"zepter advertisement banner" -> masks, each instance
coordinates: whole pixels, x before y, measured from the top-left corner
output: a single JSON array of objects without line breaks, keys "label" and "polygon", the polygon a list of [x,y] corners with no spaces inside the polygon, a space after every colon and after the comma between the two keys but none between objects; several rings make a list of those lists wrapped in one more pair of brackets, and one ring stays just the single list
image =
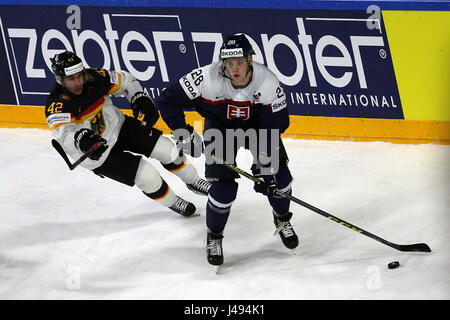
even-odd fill
[{"label": "zepter advertisement banner", "polygon": [[[268,66],[277,76],[284,87],[290,114],[312,116],[400,119],[404,117],[385,28],[381,11],[345,10],[308,10],[192,8],[41,6],[26,6],[4,5],[0,7],[0,57],[0,73],[6,82],[1,91],[0,104],[43,105],[55,81],[51,68],[50,58],[64,50],[74,51],[84,62],[85,67],[99,67],[112,70],[125,70],[131,72],[141,83],[150,96],[155,97],[168,85],[193,69],[218,60],[220,47],[224,38],[229,34],[242,33],[246,34],[255,51],[254,60]],[[128,108],[126,100],[117,100],[118,107]]]}]

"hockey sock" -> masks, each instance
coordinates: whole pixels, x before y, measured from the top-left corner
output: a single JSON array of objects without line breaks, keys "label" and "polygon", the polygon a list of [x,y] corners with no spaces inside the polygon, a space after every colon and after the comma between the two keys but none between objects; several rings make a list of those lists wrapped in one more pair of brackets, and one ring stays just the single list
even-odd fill
[{"label": "hockey sock", "polygon": [[136,174],[135,181],[136,186],[144,192],[148,196],[161,204],[166,207],[170,207],[177,199],[176,194],[172,191],[168,185],[161,177],[158,171],[149,163],[142,158],[138,169]]},{"label": "hockey sock", "polygon": [[165,169],[179,177],[184,183],[189,184],[194,183],[198,176],[198,174],[194,166],[189,162],[187,158],[183,155],[184,156],[179,157],[174,161],[170,163],[166,164],[161,163]]},{"label": "hockey sock", "polygon": [[176,194],[171,190],[167,183],[163,180],[160,188],[156,191],[152,193],[148,193],[144,192],[147,196],[154,200],[158,202],[162,205],[166,207],[170,207],[171,206],[176,202],[177,198]]},{"label": "hockey sock", "polygon": [[236,197],[238,185],[235,181],[228,182],[218,181],[213,181],[209,192],[207,205],[206,208],[206,223],[207,227],[212,233],[217,234],[221,234],[223,231],[227,222],[230,212],[232,204]]},{"label": "hockey sock", "polygon": [[[292,191],[291,186],[292,181],[292,177],[289,170],[286,165],[280,166],[280,168],[277,174],[276,173],[277,188],[282,191],[291,195]],[[289,212],[290,200],[278,194],[274,194],[269,196],[268,197],[269,202],[273,209],[277,214],[284,214]]]},{"label": "hockey sock", "polygon": [[164,136],[160,136],[150,156],[155,159],[159,160],[165,169],[179,177],[184,183],[188,184],[192,184],[197,179],[198,175],[197,171],[184,155],[180,155],[180,153],[173,142],[168,138]]}]

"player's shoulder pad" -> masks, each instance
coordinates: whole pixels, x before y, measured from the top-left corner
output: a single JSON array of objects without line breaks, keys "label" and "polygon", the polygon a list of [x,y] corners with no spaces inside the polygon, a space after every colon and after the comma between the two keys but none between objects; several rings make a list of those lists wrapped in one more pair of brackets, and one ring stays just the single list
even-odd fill
[{"label": "player's shoulder pad", "polygon": [[253,65],[255,72],[256,80],[259,84],[258,92],[261,93],[260,103],[266,105],[270,105],[272,108],[272,112],[276,112],[281,110],[287,107],[286,98],[284,91],[276,75],[270,70],[266,67],[258,63],[254,62]]},{"label": "player's shoulder pad", "polygon": [[115,71],[111,71],[100,68],[89,68],[87,70],[88,76],[87,83],[91,84],[91,85],[96,87],[102,95],[109,95],[113,91],[117,91],[112,88],[120,87],[120,76]]},{"label": "player's shoulder pad", "polygon": [[67,94],[61,91],[62,92],[52,92],[52,94],[48,96],[47,101],[46,99],[45,112],[46,116],[55,113],[69,112],[69,114],[72,110],[72,106],[71,97]]},{"label": "player's shoulder pad", "polygon": [[57,124],[71,123],[72,112],[73,108],[70,96],[65,93],[61,91],[62,92],[53,92],[47,99],[45,107],[45,114],[48,124],[51,130]]},{"label": "player's shoulder pad", "polygon": [[200,97],[203,95],[205,88],[211,87],[209,84],[212,79],[213,73],[214,75],[215,63],[208,65],[193,70],[185,75],[179,79],[179,83],[188,98],[192,100]]},{"label": "player's shoulder pad", "polygon": [[258,79],[255,79],[259,82],[262,89],[265,89],[270,91],[270,88],[273,88],[279,85],[279,80],[275,74],[268,68],[261,64],[256,62],[253,62],[254,76]]},{"label": "player's shoulder pad", "polygon": [[91,69],[87,69],[88,73],[91,77],[91,79],[100,76],[107,79],[111,84],[119,85],[120,83],[120,74],[116,71],[112,71],[101,68],[89,68]]},{"label": "player's shoulder pad", "polygon": [[108,79],[110,78],[108,70],[106,70],[102,68],[89,68],[88,70],[87,68],[88,76],[93,77],[95,77],[99,75]]},{"label": "player's shoulder pad", "polygon": [[120,85],[121,75],[118,71],[102,69],[94,69],[97,73],[108,79],[109,82],[113,85]]}]

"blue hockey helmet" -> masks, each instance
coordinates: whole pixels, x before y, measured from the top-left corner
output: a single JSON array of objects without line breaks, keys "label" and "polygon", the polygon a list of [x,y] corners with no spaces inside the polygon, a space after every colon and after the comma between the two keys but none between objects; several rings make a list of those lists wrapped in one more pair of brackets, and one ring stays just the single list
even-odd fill
[{"label": "blue hockey helmet", "polygon": [[243,34],[239,34],[233,35],[227,37],[224,41],[220,49],[219,59],[223,61],[228,58],[237,57],[246,57],[250,61],[251,56],[255,54],[255,53],[247,37]]}]

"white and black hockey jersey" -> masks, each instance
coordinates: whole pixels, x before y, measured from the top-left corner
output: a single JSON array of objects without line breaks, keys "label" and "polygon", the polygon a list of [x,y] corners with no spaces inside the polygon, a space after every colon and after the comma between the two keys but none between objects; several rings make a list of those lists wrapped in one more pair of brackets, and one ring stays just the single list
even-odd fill
[{"label": "white and black hockey jersey", "polygon": [[98,161],[87,159],[80,165],[86,168],[92,170],[102,165],[108,156],[110,151],[116,142],[122,125],[125,119],[124,115],[118,108],[113,105],[110,95],[118,96],[123,95],[130,101],[132,96],[137,92],[142,91],[142,88],[138,81],[130,73],[123,71],[109,71],[102,69],[86,69],[88,80],[84,83],[82,95],[78,96],[71,96],[64,91],[61,85],[57,83],[47,99],[45,113],[47,121],[53,136],[62,146],[65,151],[72,159],[77,160],[83,153],[75,147],[74,140],[74,134],[79,130],[86,127],[104,138],[107,142],[108,148],[102,155]]},{"label": "white and black hockey jersey", "polygon": [[218,62],[196,69],[182,77],[178,82],[171,85],[155,100],[155,105],[159,108],[162,118],[172,130],[183,128],[186,124],[183,109],[193,108],[208,121],[213,122],[215,127],[232,128],[280,129],[280,133],[285,131],[289,125],[289,117],[285,94],[276,76],[268,68],[261,64],[253,61],[253,75],[250,83],[245,88],[237,88],[233,87],[230,80],[222,75],[222,62]]}]

